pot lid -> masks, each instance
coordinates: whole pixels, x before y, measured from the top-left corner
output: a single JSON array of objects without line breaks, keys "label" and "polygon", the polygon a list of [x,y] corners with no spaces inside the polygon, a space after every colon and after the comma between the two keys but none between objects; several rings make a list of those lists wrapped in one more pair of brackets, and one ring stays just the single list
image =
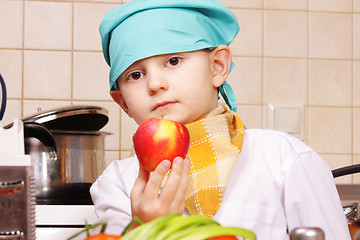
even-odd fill
[{"label": "pot lid", "polygon": [[58,130],[81,131],[98,131],[107,124],[108,120],[108,110],[98,106],[94,106],[78,105],[74,106],[64,107],[42,112],[23,118],[23,122],[35,122],[40,123],[44,125],[50,130]]}]

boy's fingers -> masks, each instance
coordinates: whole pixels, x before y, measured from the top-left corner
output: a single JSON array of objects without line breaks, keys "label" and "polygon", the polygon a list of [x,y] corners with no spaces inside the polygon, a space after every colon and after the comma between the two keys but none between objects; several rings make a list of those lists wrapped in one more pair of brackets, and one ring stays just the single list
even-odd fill
[{"label": "boy's fingers", "polygon": [[182,184],[184,168],[184,161],[181,157],[176,157],[173,162],[172,168],[166,183],[164,187],[161,192],[160,199],[164,204],[168,204],[168,205],[172,204],[173,200],[174,200],[178,193],[179,188]]},{"label": "boy's fingers", "polygon": [[139,199],[142,193],[143,193],[146,186],[146,184],[149,178],[149,173],[145,171],[141,166],[139,169],[139,172],[138,177],[136,180],[133,189],[132,189],[130,198],[133,199]]},{"label": "boy's fingers", "polygon": [[168,160],[164,160],[158,165],[154,171],[150,176],[145,189],[144,194],[144,198],[147,198],[152,199],[156,197],[157,198],[158,196],[162,181],[167,172],[170,168],[172,163]]},{"label": "boy's fingers", "polygon": [[191,164],[189,159],[184,159],[184,163],[181,180],[179,184],[179,186],[173,201],[171,208],[173,208],[172,211],[178,211],[182,212],[184,210],[185,204],[185,198],[187,191],[190,178],[189,174],[190,172],[190,164]]}]

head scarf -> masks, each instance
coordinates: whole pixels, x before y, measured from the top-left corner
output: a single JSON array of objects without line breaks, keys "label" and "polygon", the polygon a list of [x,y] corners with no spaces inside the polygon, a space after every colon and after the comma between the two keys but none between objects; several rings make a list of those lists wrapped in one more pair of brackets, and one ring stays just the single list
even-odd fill
[{"label": "head scarf", "polygon": [[[212,49],[222,44],[228,45],[233,41],[239,30],[239,26],[236,18],[232,12],[225,6],[216,0],[135,0],[112,9],[106,14],[101,23],[100,30],[103,53],[106,61],[110,67],[110,90],[114,90],[118,89],[117,82],[118,77],[130,66],[135,62],[148,57],[165,54],[194,51],[207,48]],[[236,111],[236,101],[231,87],[226,82],[218,89],[232,110]]]}]

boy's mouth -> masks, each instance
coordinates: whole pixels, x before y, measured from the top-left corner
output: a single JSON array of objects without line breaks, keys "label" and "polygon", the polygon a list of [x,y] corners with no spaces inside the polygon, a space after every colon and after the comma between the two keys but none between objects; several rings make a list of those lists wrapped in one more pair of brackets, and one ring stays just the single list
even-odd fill
[{"label": "boy's mouth", "polygon": [[161,111],[166,110],[170,108],[176,104],[178,102],[169,102],[165,101],[167,102],[163,102],[156,104],[152,111]]}]

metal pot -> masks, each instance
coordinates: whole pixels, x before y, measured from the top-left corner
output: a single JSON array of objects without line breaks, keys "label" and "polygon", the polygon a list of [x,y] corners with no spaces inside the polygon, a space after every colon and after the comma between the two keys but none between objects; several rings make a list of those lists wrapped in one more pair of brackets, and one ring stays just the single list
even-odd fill
[{"label": "metal pot", "polygon": [[[346,216],[351,237],[354,240],[360,239],[360,184],[337,184],[336,187],[341,200],[345,216]],[[352,174],[360,173],[360,164],[351,165],[333,170],[332,169],[332,173],[334,178]]]},{"label": "metal pot", "polygon": [[24,124],[35,123],[45,126],[49,131],[54,141],[56,146],[52,147],[40,140],[35,134],[29,135],[25,134],[25,151],[36,159],[35,170],[36,196],[37,204],[92,204],[89,189],[91,185],[102,172],[105,168],[104,153],[104,138],[111,133],[98,131],[108,122],[107,110],[103,108],[95,106],[73,106],[69,107],[57,109],[46,112],[42,112],[23,119]]},{"label": "metal pot", "polygon": [[108,133],[99,131],[62,131],[58,130],[56,131],[52,131],[57,147],[57,152],[58,158],[63,160],[61,176],[62,182],[67,183],[93,183],[104,170],[104,140]]}]

